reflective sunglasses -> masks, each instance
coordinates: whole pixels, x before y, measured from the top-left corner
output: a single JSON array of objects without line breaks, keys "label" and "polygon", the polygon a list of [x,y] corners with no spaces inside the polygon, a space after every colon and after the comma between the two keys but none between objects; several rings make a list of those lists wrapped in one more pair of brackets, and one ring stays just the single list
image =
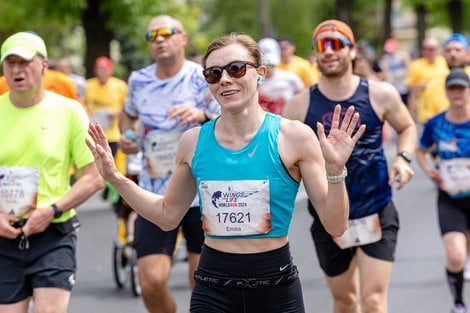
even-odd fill
[{"label": "reflective sunglasses", "polygon": [[207,83],[212,84],[218,83],[222,76],[224,69],[230,77],[235,78],[239,78],[243,77],[246,73],[246,69],[247,65],[253,66],[254,68],[258,68],[258,66],[252,62],[238,61],[234,61],[224,66],[215,66],[207,68],[203,70],[203,74]]},{"label": "reflective sunglasses", "polygon": [[147,42],[152,42],[156,40],[159,35],[166,39],[167,39],[176,34],[182,33],[183,32],[174,28],[161,28],[155,30],[149,31],[145,34],[145,38]]},{"label": "reflective sunglasses", "polygon": [[338,38],[326,37],[319,39],[315,40],[312,44],[312,49],[313,49],[317,52],[323,53],[327,48],[330,48],[334,51],[338,51],[342,49],[346,46],[347,46],[351,47],[352,45],[350,41],[346,39]]}]

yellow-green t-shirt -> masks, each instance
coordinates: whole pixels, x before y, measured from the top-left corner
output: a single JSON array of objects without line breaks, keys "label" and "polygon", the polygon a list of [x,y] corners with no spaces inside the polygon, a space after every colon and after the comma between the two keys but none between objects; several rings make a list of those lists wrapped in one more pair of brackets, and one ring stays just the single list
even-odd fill
[{"label": "yellow-green t-shirt", "polygon": [[[424,96],[424,102],[421,116],[423,123],[427,123],[429,119],[437,114],[442,112],[448,109],[449,103],[445,90],[445,82],[446,78],[450,71],[448,70],[445,74],[435,78],[429,82],[424,91],[423,98]],[[465,71],[470,77],[470,66],[465,67]]]},{"label": "yellow-green t-shirt", "polygon": [[300,77],[304,84],[304,87],[308,87],[314,84],[318,81],[318,77],[316,77],[316,73],[312,69],[310,62],[298,56],[294,55],[291,60],[290,64],[280,63],[276,67],[284,70],[291,71],[295,73]]},{"label": "yellow-green t-shirt", "polygon": [[[0,166],[11,166],[34,167],[38,168],[40,172],[37,203],[37,207],[45,207],[57,202],[71,189],[69,169],[73,163],[79,169],[95,161],[85,142],[89,120],[85,111],[79,102],[48,91],[42,101],[28,108],[20,108],[13,105],[10,100],[8,92],[0,96],[0,131],[1,137]],[[72,209],[65,212],[58,219],[54,219],[53,222],[65,221],[75,215],[75,211]]]},{"label": "yellow-green t-shirt", "polygon": [[118,142],[120,139],[120,132],[117,117],[111,118],[107,118],[107,113],[109,110],[116,111],[122,111],[127,94],[127,85],[124,81],[111,76],[105,84],[100,84],[97,78],[88,79],[85,90],[85,101],[92,114],[94,120],[102,126],[109,142]]}]

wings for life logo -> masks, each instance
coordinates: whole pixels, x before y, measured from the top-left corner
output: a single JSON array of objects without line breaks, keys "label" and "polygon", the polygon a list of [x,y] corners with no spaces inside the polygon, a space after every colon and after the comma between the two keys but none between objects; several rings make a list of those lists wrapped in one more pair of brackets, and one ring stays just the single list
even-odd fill
[{"label": "wings for life logo", "polygon": [[245,199],[258,192],[258,190],[254,191],[236,191],[232,186],[228,186],[227,191],[215,191],[211,197],[211,201],[215,208],[219,208],[242,207],[247,206],[245,201],[240,202],[239,199]]},{"label": "wings for life logo", "polygon": [[[321,122],[325,128],[326,131],[329,132],[331,128],[332,124],[333,116],[333,112],[328,112],[322,116]],[[347,107],[343,107],[341,108],[340,121],[340,126],[345,116],[346,112],[348,108]],[[355,130],[356,130],[359,128],[362,123],[361,121],[361,117],[360,116],[357,125],[356,123]]]}]

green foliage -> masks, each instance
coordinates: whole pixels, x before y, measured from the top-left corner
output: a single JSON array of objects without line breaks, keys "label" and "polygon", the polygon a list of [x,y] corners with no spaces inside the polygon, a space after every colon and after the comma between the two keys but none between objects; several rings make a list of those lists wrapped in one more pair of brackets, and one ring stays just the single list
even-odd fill
[{"label": "green foliage", "polygon": [[[246,33],[256,40],[261,38],[260,1],[252,0],[0,0],[0,42],[13,33],[24,30],[34,30],[46,40],[51,57],[59,57],[65,55],[84,56],[85,36],[80,20],[89,3],[100,3],[100,9],[108,18],[106,22],[107,28],[112,31],[120,49],[120,62],[126,66],[122,73],[151,63],[143,35],[151,18],[160,14],[170,14],[181,20],[189,35],[188,52],[203,52],[211,39],[232,32]],[[306,56],[310,51],[310,40],[313,29],[322,20],[336,17],[336,1],[326,0],[267,0],[269,7],[269,19],[262,24],[268,25],[273,36],[289,35],[295,41],[298,55]],[[357,38],[363,38],[375,45],[381,42],[383,0],[355,0],[352,14],[354,31]],[[450,19],[447,10],[448,0],[399,0],[404,4],[412,8],[419,4],[424,4],[429,13],[428,26],[449,25]],[[464,30],[470,26],[470,0],[462,0],[464,8]]]}]

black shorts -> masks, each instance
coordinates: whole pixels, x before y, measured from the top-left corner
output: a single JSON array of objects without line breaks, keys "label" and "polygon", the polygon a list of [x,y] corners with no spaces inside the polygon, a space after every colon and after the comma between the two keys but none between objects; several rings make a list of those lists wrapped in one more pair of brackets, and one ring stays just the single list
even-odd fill
[{"label": "black shorts", "polygon": [[35,288],[51,287],[71,290],[75,282],[76,262],[76,235],[75,231],[64,234],[59,233],[54,227],[50,226],[42,233],[28,237],[29,243],[29,249],[25,250],[19,250],[19,239],[12,240],[4,238],[0,238],[0,304],[12,304],[20,301],[32,295]]},{"label": "black shorts", "polygon": [[176,240],[179,227],[181,227],[185,238],[187,251],[193,253],[201,253],[201,249],[204,241],[204,234],[202,228],[202,222],[201,218],[200,207],[191,207],[183,218],[178,227],[171,231],[166,232],[159,227],[145,219],[139,215],[136,220],[135,225],[135,238],[134,242],[138,258],[154,254],[164,254],[172,256],[175,248]]},{"label": "black shorts", "polygon": [[[339,248],[333,240],[330,234],[327,233],[315,211],[311,209],[314,213],[314,221],[311,228],[311,232],[320,265],[327,276],[336,276],[342,274],[348,269],[357,247],[353,247],[345,249]],[[396,248],[399,225],[399,220],[398,213],[392,201],[379,210],[379,215],[382,232],[382,239],[377,242],[360,246],[366,255],[378,259],[388,261],[394,261],[394,257]]]},{"label": "black shorts", "polygon": [[449,232],[457,232],[466,233],[466,231],[470,229],[470,197],[456,198],[452,198],[445,192],[439,189],[438,198],[438,215],[440,230],[442,235]]},{"label": "black shorts", "polygon": [[[274,313],[305,313],[300,281],[298,277],[294,279],[283,284],[253,288],[247,288],[230,287],[201,282],[197,280],[191,296],[190,313],[238,313],[242,312],[251,313],[269,312]],[[226,253],[216,250],[204,245],[196,274],[200,273],[222,277],[226,280],[232,278],[236,279],[245,278],[257,278],[261,280],[295,270],[288,244],[276,250],[261,253],[245,254]]]}]

